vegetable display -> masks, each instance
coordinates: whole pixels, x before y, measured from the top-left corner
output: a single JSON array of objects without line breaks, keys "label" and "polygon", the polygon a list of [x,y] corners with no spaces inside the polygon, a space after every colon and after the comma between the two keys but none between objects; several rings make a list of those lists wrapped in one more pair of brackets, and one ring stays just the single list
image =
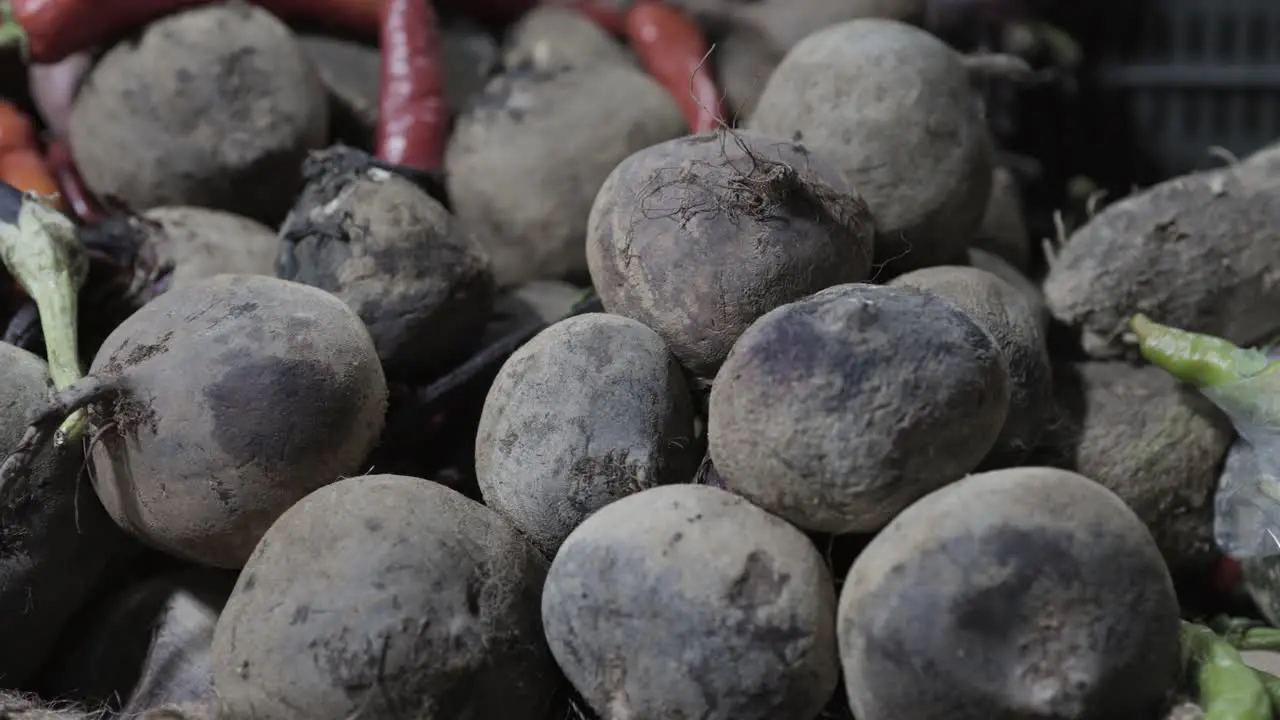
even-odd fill
[{"label": "vegetable display", "polygon": [[1094,169],[1073,132],[1097,96],[1073,74],[1097,43],[1057,32],[1063,9],[1011,0],[0,0],[0,114],[0,720],[1274,720],[1280,712],[1280,476],[1280,147],[1214,149],[1217,166],[1128,188],[1143,141]]}]

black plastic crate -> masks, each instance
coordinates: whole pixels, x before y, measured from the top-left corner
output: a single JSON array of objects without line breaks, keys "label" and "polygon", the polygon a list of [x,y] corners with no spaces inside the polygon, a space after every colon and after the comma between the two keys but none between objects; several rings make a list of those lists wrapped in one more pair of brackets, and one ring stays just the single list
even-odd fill
[{"label": "black plastic crate", "polygon": [[1215,164],[1208,149],[1217,146],[1242,156],[1280,137],[1280,0],[1165,0],[1147,5],[1140,24],[1126,24],[1102,44],[1104,52],[1097,66],[1097,80],[1101,90],[1121,94],[1135,138],[1165,176]]}]

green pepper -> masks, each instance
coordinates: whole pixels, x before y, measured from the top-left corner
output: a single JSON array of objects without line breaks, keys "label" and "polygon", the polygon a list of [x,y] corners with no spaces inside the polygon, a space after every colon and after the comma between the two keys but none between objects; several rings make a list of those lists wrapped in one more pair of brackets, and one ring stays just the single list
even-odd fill
[{"label": "green pepper", "polygon": [[1280,678],[1267,672],[1258,670],[1255,671],[1265,690],[1271,702],[1273,709],[1280,708]]},{"label": "green pepper", "polygon": [[[1260,621],[1244,618],[1233,618],[1225,616],[1218,616],[1208,626],[1235,648],[1242,651],[1249,650],[1280,652],[1280,630]],[[1262,670],[1254,669],[1271,701],[1274,711],[1280,711],[1280,678]]]},{"label": "green pepper", "polygon": [[1220,616],[1210,622],[1209,627],[1217,633],[1238,650],[1247,650],[1280,652],[1280,630],[1260,621],[1246,618],[1235,618]]},{"label": "green pepper", "polygon": [[1206,626],[1182,621],[1181,636],[1183,667],[1194,680],[1197,701],[1204,713],[1204,720],[1271,720],[1273,711],[1272,699],[1260,674],[1244,663],[1239,651],[1225,639]]}]

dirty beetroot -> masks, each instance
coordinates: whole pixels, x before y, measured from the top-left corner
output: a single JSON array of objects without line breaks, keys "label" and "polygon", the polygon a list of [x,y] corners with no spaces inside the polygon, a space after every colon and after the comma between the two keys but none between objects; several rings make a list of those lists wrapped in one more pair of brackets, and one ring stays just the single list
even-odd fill
[{"label": "dirty beetroot", "polygon": [[0,71],[0,367],[0,718],[19,720],[462,720],[859,720],[1035,718],[1046,720],[1262,720],[1280,716],[1280,679],[1258,668],[1280,648],[1280,441],[1277,148],[1104,195],[1018,134],[1036,96],[1073,97],[1065,37],[1008,3],[863,0],[457,2],[453,0],[101,2],[99,25],[69,0],[12,0],[32,61],[11,57],[21,88]]}]

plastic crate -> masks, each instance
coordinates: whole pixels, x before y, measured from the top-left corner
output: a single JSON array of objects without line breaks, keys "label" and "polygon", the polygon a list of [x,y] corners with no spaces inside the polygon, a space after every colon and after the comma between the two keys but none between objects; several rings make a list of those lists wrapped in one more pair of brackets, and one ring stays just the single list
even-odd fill
[{"label": "plastic crate", "polygon": [[1221,164],[1210,157],[1209,148],[1217,145],[1241,156],[1280,138],[1280,0],[1164,0],[1150,3],[1134,37],[1131,26],[1124,37],[1110,38],[1098,65],[1098,85],[1106,91],[1122,93],[1138,141],[1165,175]]}]

